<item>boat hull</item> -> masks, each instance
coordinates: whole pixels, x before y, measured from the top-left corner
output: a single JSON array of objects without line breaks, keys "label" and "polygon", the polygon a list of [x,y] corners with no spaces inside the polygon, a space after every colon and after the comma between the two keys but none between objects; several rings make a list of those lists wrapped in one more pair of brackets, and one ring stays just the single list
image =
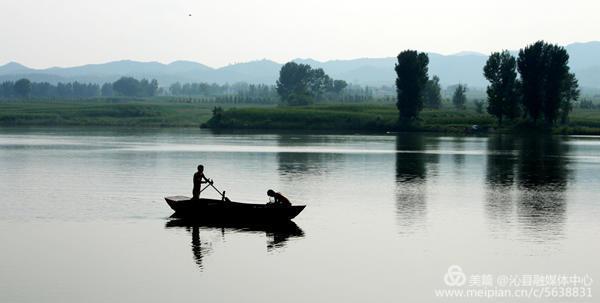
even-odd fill
[{"label": "boat hull", "polygon": [[183,218],[193,218],[209,222],[272,222],[290,220],[296,217],[305,207],[305,205],[295,205],[289,206],[266,204],[253,204],[218,200],[212,199],[204,199],[192,200],[188,197],[180,196],[165,197],[166,202],[175,212],[172,217]]}]

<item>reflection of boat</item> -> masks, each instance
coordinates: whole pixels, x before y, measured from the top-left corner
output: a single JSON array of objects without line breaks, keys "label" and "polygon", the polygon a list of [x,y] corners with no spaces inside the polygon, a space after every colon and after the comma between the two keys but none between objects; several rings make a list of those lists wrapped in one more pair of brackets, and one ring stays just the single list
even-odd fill
[{"label": "reflection of boat", "polygon": [[226,222],[269,222],[284,221],[292,219],[298,215],[305,207],[305,205],[296,205],[288,206],[272,204],[255,204],[243,203],[211,199],[205,199],[193,200],[188,197],[182,196],[175,196],[171,197],[165,197],[166,202],[175,212],[175,216],[182,218],[187,217],[201,219],[205,221]]},{"label": "reflection of boat", "polygon": [[258,234],[265,233],[267,237],[267,251],[279,248],[284,246],[290,238],[300,238],[304,236],[304,232],[293,222],[288,220],[269,223],[248,223],[244,224],[238,223],[217,223],[213,221],[207,222],[193,218],[177,218],[172,216],[170,220],[166,223],[165,228],[169,229],[176,228],[184,228],[192,234],[192,250],[196,264],[202,268],[204,258],[211,250],[212,243],[208,242],[202,242],[200,239],[200,231],[205,231],[218,230],[224,235],[228,233],[239,233]]},{"label": "reflection of boat", "polygon": [[165,228],[173,228],[182,227],[186,228],[197,227],[209,229],[222,229],[228,231],[247,233],[260,233],[265,232],[269,236],[273,235],[275,244],[284,242],[291,237],[300,237],[304,236],[304,232],[292,221],[280,221],[272,223],[219,223],[212,221],[206,222],[201,220],[185,218],[178,218],[172,216],[170,221],[166,222]]}]

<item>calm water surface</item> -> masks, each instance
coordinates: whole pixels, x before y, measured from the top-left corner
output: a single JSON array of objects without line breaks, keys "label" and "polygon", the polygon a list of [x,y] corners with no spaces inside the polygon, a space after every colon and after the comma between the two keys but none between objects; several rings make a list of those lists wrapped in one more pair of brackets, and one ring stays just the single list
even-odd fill
[{"label": "calm water surface", "polygon": [[[175,299],[201,302],[445,302],[434,295],[434,290],[446,287],[443,278],[450,265],[460,265],[466,274],[586,274],[600,281],[600,186],[600,137],[516,137],[512,136],[460,137],[412,134],[392,135],[220,134],[199,130],[146,130],[65,128],[46,129],[0,128],[0,302],[169,302]],[[266,202],[266,189],[273,188],[289,196],[293,202],[307,204],[307,209],[286,228],[188,225],[169,218],[172,213],[162,197],[177,194],[191,195],[192,176],[198,163],[206,165],[205,173],[235,201]],[[576,302],[592,302],[600,293],[593,298],[572,300]],[[494,302],[492,298],[473,301]]]}]

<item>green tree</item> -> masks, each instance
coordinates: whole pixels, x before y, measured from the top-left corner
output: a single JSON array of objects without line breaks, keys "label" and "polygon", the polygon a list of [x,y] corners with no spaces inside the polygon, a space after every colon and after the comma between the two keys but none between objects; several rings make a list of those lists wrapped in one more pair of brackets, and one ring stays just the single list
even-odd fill
[{"label": "green tree", "polygon": [[348,85],[346,81],[342,80],[334,80],[333,83],[332,91],[337,94],[340,94]]},{"label": "green tree", "polygon": [[522,104],[527,116],[535,122],[538,120],[542,113],[542,106],[544,98],[544,81],[543,77],[545,73],[544,47],[545,43],[541,41],[520,50],[519,52],[517,64],[518,70],[521,77],[521,84]]},{"label": "green tree", "polygon": [[177,82],[170,85],[172,86],[169,87],[169,91],[171,95],[177,96],[182,94],[182,87],[181,83]]},{"label": "green tree", "polygon": [[313,69],[308,65],[304,64],[300,64],[293,62],[288,62],[281,67],[279,78],[276,83],[276,90],[283,102],[289,105],[307,105],[316,100],[321,100],[326,93],[335,92],[341,92],[348,84],[344,81],[331,79],[321,68]]},{"label": "green tree", "polygon": [[423,92],[428,80],[428,67],[429,59],[427,54],[413,50],[405,50],[397,56],[397,62],[395,66],[395,71],[397,75],[396,83],[397,97],[397,107],[399,111],[399,118],[401,121],[406,120],[412,120],[417,118],[418,114],[423,108]]},{"label": "green tree", "polygon": [[321,96],[326,92],[332,90],[333,86],[333,80],[325,73],[323,69],[319,68],[317,69],[311,69],[309,73],[308,85],[308,89],[311,95],[316,99],[321,99]]},{"label": "green tree", "polygon": [[484,107],[485,103],[483,100],[474,100],[474,103],[476,110],[477,113],[482,114],[483,112]]},{"label": "green tree", "polygon": [[101,88],[101,95],[104,97],[112,97],[114,93],[112,83],[104,83]]},{"label": "green tree", "polygon": [[424,106],[427,108],[439,109],[441,106],[442,98],[441,93],[441,89],[440,80],[438,76],[434,75],[432,79],[428,80],[424,90]]},{"label": "green tree", "polygon": [[14,82],[10,81],[5,81],[0,84],[0,92],[1,92],[0,96],[7,98],[12,97],[14,93]]},{"label": "green tree", "polygon": [[565,48],[557,45],[547,45],[545,47],[545,57],[546,65],[545,72],[545,81],[543,89],[544,100],[543,107],[543,113],[545,121],[548,125],[552,125],[559,118],[559,114],[565,91],[568,85],[569,77],[569,65],[568,67],[569,56]]},{"label": "green tree", "polygon": [[151,97],[155,95],[158,89],[158,83],[156,79],[151,79],[153,80],[142,79],[139,83],[139,87],[137,92],[136,95],[138,96],[142,96]]},{"label": "green tree", "polygon": [[568,114],[572,111],[573,107],[573,103],[577,101],[580,96],[580,92],[579,88],[578,81],[573,73],[569,73],[566,81],[564,82],[564,86],[562,90],[562,94],[560,108],[560,119],[562,124],[568,123]]},{"label": "green tree", "polygon": [[457,109],[461,109],[461,110],[466,108],[466,103],[467,99],[465,94],[467,91],[467,86],[462,84],[459,84],[456,88],[453,94],[452,101],[452,102]]},{"label": "green tree", "polygon": [[310,103],[311,99],[308,89],[308,85],[311,77],[311,67],[306,64],[300,64],[293,62],[288,62],[281,67],[279,78],[276,83],[276,89],[283,102],[285,102],[289,105],[306,105]]},{"label": "green tree", "polygon": [[28,98],[31,92],[32,86],[30,80],[24,78],[19,80],[14,83],[14,91],[16,95],[22,98]]},{"label": "green tree", "polygon": [[488,59],[484,68],[484,76],[490,83],[487,88],[488,104],[487,111],[498,119],[499,124],[501,125],[504,117],[511,119],[516,118],[519,114],[519,97],[517,76],[516,69],[516,59],[507,51],[493,53]]},{"label": "green tree", "polygon": [[140,92],[140,81],[134,78],[130,77],[122,77],[113,83],[113,89],[117,94],[125,96],[138,96]]},{"label": "green tree", "polygon": [[578,89],[578,84],[573,74],[571,74],[568,66],[569,56],[565,48],[557,45],[549,44],[543,41],[539,41],[530,45],[519,51],[519,56],[517,62],[518,70],[521,75],[522,89],[522,103],[528,117],[536,123],[540,117],[543,117],[547,125],[553,125],[560,115],[561,121],[566,121],[568,114],[572,107],[571,102],[577,99],[579,94]]}]

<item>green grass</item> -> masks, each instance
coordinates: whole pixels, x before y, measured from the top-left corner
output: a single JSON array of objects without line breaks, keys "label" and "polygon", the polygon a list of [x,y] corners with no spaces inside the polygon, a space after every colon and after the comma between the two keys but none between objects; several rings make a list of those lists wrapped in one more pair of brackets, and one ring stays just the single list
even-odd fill
[{"label": "green grass", "polygon": [[213,104],[179,103],[162,100],[113,100],[100,99],[96,100],[29,101],[0,102],[0,125],[4,126],[33,125],[41,125],[52,126],[56,125],[91,126],[120,126],[143,127],[197,127],[208,120],[212,115]]},{"label": "green grass", "polygon": [[[230,129],[282,129],[327,130],[383,131],[395,130],[397,126],[398,112],[394,105],[364,105],[332,105],[296,107],[248,108],[232,108],[224,112],[220,121],[213,118],[205,126],[213,128]],[[425,110],[421,113],[420,120],[413,125],[413,130],[426,131],[445,131],[449,132],[462,131],[473,124],[490,125],[495,121],[488,115],[478,114],[473,111],[435,110]]]},{"label": "green grass", "polygon": [[[203,126],[218,129],[251,129],[306,130],[357,131],[389,131],[402,130],[434,132],[463,133],[474,124],[500,132],[520,132],[528,125],[520,122],[514,124],[506,123],[500,128],[493,117],[486,113],[480,114],[471,109],[463,110],[448,109],[434,110],[426,109],[421,112],[418,120],[407,126],[402,127],[397,124],[398,112],[394,105],[329,105],[298,107],[244,108],[232,108],[225,110],[219,118],[214,117]],[[567,134],[600,134],[600,110],[575,110],[570,117],[570,122],[566,125],[557,126],[552,131],[556,133]],[[530,131],[549,131],[541,127],[530,127]]]},{"label": "green grass", "polygon": [[[398,111],[394,105],[370,104],[340,105],[333,104],[298,107],[247,105],[218,104],[177,102],[177,99],[156,98],[152,99],[98,99],[50,101],[46,100],[6,101],[0,102],[0,126],[117,126],[140,127],[197,127],[203,124],[207,127],[217,129],[305,130],[350,131],[378,132],[399,130],[397,121]],[[519,132],[525,130],[537,129],[524,123],[505,124],[503,128],[498,128],[494,118],[487,114],[478,114],[473,109],[461,110],[448,109],[434,110],[425,109],[421,112],[418,120],[402,130],[461,133],[474,124],[494,129],[500,132]],[[600,110],[586,110],[576,109],[571,113],[569,124],[554,127],[553,133],[600,135]],[[212,110],[216,105],[224,108],[220,121],[212,117]]]},{"label": "green grass", "polygon": [[587,110],[577,109],[570,114],[569,119],[569,124],[573,126],[581,127],[596,128],[600,128],[600,109],[591,109]]},{"label": "green grass", "polygon": [[262,108],[233,108],[226,111],[224,115],[224,120],[220,127],[233,129],[240,128],[263,129],[341,129],[348,130],[365,128],[366,125],[372,125],[372,127],[393,123],[396,119],[396,115],[387,109],[374,106],[353,107],[349,106],[321,106],[317,107],[284,107]]}]

